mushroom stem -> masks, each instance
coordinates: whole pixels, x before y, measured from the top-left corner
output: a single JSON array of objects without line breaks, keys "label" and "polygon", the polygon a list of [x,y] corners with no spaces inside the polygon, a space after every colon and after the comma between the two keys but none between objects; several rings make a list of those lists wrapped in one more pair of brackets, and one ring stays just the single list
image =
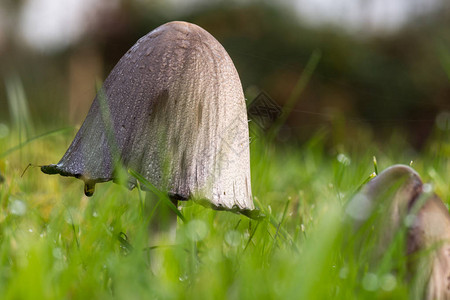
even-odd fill
[{"label": "mushroom stem", "polygon": [[[152,192],[146,192],[145,203],[145,211],[146,215],[150,218],[148,226],[149,238],[149,245],[157,245],[161,243],[161,238],[166,238],[170,242],[175,242],[176,236],[176,232],[178,216],[172,210],[165,202]],[[178,200],[174,199],[170,199],[171,203],[178,207]],[[164,237],[160,236],[164,232]]]}]

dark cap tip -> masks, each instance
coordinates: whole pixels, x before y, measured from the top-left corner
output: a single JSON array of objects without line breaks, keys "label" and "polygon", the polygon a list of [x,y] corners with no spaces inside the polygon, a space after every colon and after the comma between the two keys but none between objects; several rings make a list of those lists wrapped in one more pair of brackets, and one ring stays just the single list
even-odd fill
[{"label": "dark cap tip", "polygon": [[52,175],[54,174],[58,174],[59,172],[56,164],[51,164],[49,165],[41,166],[41,170],[43,173]]},{"label": "dark cap tip", "polygon": [[87,197],[89,197],[93,196],[93,195],[95,191],[95,183],[93,182],[86,182],[84,188],[84,192]]}]

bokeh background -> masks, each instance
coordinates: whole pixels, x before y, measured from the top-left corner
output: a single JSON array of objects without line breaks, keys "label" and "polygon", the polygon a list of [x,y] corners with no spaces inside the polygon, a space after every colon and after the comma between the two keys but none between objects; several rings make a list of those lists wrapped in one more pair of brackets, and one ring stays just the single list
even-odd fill
[{"label": "bokeh background", "polygon": [[333,132],[329,137],[335,146],[346,139],[357,139],[361,133],[381,145],[393,137],[400,138],[414,151],[424,147],[432,134],[450,129],[450,2],[446,0],[336,0],[232,1],[171,0],[167,1],[122,0],[1,0],[0,6],[0,138],[4,138],[17,126],[29,137],[66,126],[80,126],[94,97],[97,83],[103,81],[119,59],[139,38],[163,23],[174,20],[185,20],[202,26],[221,42],[232,58],[240,75],[246,96],[249,102],[262,90],[281,106],[287,102],[313,53],[320,54],[320,59],[305,89],[293,99],[295,106],[280,134],[279,142],[305,141],[321,129]]}]

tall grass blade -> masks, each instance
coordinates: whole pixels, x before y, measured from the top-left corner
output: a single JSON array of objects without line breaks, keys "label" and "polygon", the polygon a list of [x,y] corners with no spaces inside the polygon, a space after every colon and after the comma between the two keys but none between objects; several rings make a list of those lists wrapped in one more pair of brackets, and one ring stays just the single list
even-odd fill
[{"label": "tall grass blade", "polygon": [[14,129],[18,131],[19,137],[19,141],[22,141],[22,138],[27,138],[33,134],[33,124],[30,112],[23,85],[19,77],[15,75],[12,75],[5,80],[5,84],[6,88],[8,104],[12,123]]}]

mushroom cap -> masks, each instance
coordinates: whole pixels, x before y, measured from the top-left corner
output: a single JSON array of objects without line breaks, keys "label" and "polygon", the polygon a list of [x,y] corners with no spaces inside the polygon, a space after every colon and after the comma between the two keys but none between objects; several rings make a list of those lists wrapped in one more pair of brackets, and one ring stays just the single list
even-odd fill
[{"label": "mushroom cap", "polygon": [[[425,251],[410,266],[412,273],[417,275],[416,282],[412,284],[415,290],[425,299],[450,299],[450,215],[448,209],[437,195],[433,194],[429,195],[423,191],[423,184],[418,173],[407,165],[395,165],[383,171],[366,185],[352,200],[349,207],[365,207],[364,204],[371,203],[369,211],[373,212],[376,205],[385,205],[380,220],[382,253],[407,215],[415,215],[406,232],[406,254],[413,254],[419,251]],[[355,213],[355,208],[351,213]]]},{"label": "mushroom cap", "polygon": [[[77,177],[85,181],[87,186],[115,179],[115,172],[118,163],[141,174],[154,185],[178,199],[204,199],[216,208],[245,210],[254,209],[251,192],[249,157],[249,135],[245,101],[239,76],[230,57],[220,43],[209,33],[197,25],[178,21],[164,24],[141,38],[120,60],[110,73],[96,97],[85,120],[72,143],[58,164],[41,167],[43,173]],[[136,184],[136,180],[129,176],[127,184],[131,190]]]},{"label": "mushroom cap", "polygon": [[400,188],[404,194],[406,198],[413,196],[421,191],[422,182],[419,174],[415,170],[410,167],[406,165],[397,164],[389,167],[384,170],[367,184],[365,188],[365,192],[372,197],[377,197],[381,193],[393,188]]},{"label": "mushroom cap", "polygon": [[354,219],[361,220],[366,220],[372,212],[375,205],[386,205],[390,214],[389,221],[391,225],[397,227],[404,212],[408,209],[412,199],[414,199],[422,192],[422,182],[419,175],[415,170],[408,166],[398,164],[390,167],[384,170],[364,186],[360,192],[354,196],[347,207],[347,211]]},{"label": "mushroom cap", "polygon": [[391,206],[390,213],[391,211],[390,219],[393,225],[397,228],[401,219],[422,191],[423,184],[419,174],[409,166],[397,164],[387,168],[367,184],[364,191],[371,201],[383,201],[387,206]]}]

